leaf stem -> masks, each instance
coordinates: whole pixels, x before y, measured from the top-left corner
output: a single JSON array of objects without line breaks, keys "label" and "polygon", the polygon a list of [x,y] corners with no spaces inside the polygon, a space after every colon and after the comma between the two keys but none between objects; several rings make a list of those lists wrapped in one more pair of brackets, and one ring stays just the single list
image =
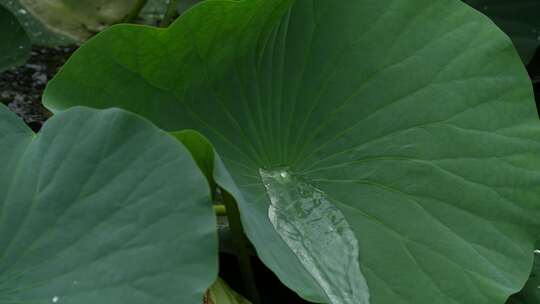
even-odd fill
[{"label": "leaf stem", "polygon": [[177,0],[169,0],[169,3],[167,9],[163,18],[159,25],[161,27],[166,27],[170,25],[175,18],[177,13]]},{"label": "leaf stem", "polygon": [[261,300],[256,285],[248,248],[248,241],[244,233],[241,222],[239,210],[236,202],[232,196],[222,188],[223,200],[224,204],[227,211],[227,215],[232,236],[233,245],[234,245],[238,260],[242,279],[245,291],[253,304],[261,304]]},{"label": "leaf stem", "polygon": [[147,4],[148,0],[137,0],[137,1],[131,10],[128,14],[124,19],[123,22],[128,23],[133,23],[135,20],[140,14],[145,5]]}]

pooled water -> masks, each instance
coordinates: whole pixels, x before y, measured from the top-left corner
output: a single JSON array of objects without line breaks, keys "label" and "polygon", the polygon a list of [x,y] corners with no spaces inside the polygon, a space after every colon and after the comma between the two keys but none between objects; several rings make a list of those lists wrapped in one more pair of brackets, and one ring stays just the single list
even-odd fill
[{"label": "pooled water", "polygon": [[332,304],[369,304],[369,292],[368,287],[359,265],[359,251],[358,242],[346,219],[339,209],[328,199],[324,192],[311,185],[285,168],[279,168],[272,170],[260,170],[260,174],[271,202],[268,213],[271,222],[280,236],[299,259],[307,271],[312,275],[323,290]]}]

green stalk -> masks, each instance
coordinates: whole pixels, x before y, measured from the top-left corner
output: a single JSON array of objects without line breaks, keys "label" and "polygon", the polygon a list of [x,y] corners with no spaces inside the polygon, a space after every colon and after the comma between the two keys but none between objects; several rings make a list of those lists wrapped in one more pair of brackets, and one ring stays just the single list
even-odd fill
[{"label": "green stalk", "polygon": [[166,27],[170,25],[174,20],[176,16],[177,12],[177,0],[169,0],[169,4],[167,8],[166,12],[162,20],[159,25],[161,27]]},{"label": "green stalk", "polygon": [[228,193],[222,189],[224,205],[227,211],[227,215],[232,236],[232,239],[238,259],[242,280],[246,294],[253,304],[261,304],[261,300],[256,286],[255,279],[248,249],[248,241],[243,231],[238,207],[233,197]]},{"label": "green stalk", "polygon": [[136,19],[140,14],[145,5],[147,4],[148,0],[137,0],[137,1],[131,10],[128,14],[124,19],[123,22],[127,23],[131,23],[135,21]]}]

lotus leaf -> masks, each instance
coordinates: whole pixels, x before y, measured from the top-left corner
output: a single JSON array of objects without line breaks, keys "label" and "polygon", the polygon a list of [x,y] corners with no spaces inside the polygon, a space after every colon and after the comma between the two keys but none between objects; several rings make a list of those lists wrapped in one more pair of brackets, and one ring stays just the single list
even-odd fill
[{"label": "lotus leaf", "polygon": [[280,8],[289,1],[207,1],[189,10],[167,30],[135,26],[120,26],[109,29],[82,46],[45,91],[45,104],[56,112],[77,104],[101,108],[117,106],[139,113],[167,130],[196,129],[215,146],[213,179],[237,199],[245,230],[262,260],[285,284],[310,301],[324,303],[365,303],[368,297],[372,304],[503,303],[523,286],[532,267],[534,243],[540,229],[540,129],[529,78],[509,38],[485,16],[458,0],[369,0],[347,1],[297,0],[287,11]]},{"label": "lotus leaf", "polygon": [[188,151],[175,139],[138,116],[118,109],[98,110],[77,107],[52,117],[38,134],[34,134],[27,126],[4,106],[0,104],[0,303],[60,303],[81,304],[107,303],[128,304],[177,303],[200,304],[205,291],[217,277],[217,254],[216,225],[207,184]]}]

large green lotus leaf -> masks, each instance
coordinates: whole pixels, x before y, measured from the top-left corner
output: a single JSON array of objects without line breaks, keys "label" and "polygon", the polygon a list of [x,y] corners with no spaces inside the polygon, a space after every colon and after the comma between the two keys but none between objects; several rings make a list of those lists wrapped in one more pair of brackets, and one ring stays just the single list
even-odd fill
[{"label": "large green lotus leaf", "polygon": [[[540,130],[529,79],[510,40],[485,16],[456,0],[372,0],[344,1],[300,0],[275,24],[257,17],[246,27],[245,19],[254,16],[249,5],[272,5],[267,1],[206,1],[189,11],[167,31],[131,26],[114,27],[97,36],[79,50],[47,88],[44,102],[55,112],[76,104],[100,107],[119,106],[144,115],[168,130],[196,129],[215,145],[214,180],[238,200],[245,230],[263,260],[284,283],[312,302],[350,303],[344,297],[354,293],[346,287],[365,293],[355,262],[366,277],[372,304],[399,303],[503,303],[523,286],[532,267],[534,242],[539,230]],[[350,263],[351,273],[342,271],[345,263]]]},{"label": "large green lotus leaf", "polygon": [[524,62],[528,63],[532,58],[540,45],[540,20],[539,16],[540,8],[540,1],[536,0],[463,0],[488,16],[503,30],[508,34],[513,41]]},{"label": "large green lotus leaf", "polygon": [[8,68],[25,62],[29,55],[30,47],[30,41],[25,31],[19,23],[15,16],[8,10],[1,5],[0,6],[0,73]]},{"label": "large green lotus leaf", "polygon": [[129,13],[130,9],[134,6],[137,0],[20,0],[20,3],[35,17],[50,29],[64,35],[76,40],[84,40],[93,34],[102,30],[111,24],[118,22]]},{"label": "large green lotus leaf", "polygon": [[188,151],[178,141],[141,118],[122,110],[92,110],[85,108],[74,108],[51,118],[36,136],[23,123],[4,107],[0,107],[0,303],[146,303],[187,303],[200,304],[205,290],[215,280],[217,273],[217,245],[215,223],[207,184]]},{"label": "large green lotus leaf", "polygon": [[540,303],[540,250],[535,250],[535,263],[531,274],[529,279],[527,283],[523,289],[518,295],[512,296],[508,303],[511,304],[531,304]]}]

